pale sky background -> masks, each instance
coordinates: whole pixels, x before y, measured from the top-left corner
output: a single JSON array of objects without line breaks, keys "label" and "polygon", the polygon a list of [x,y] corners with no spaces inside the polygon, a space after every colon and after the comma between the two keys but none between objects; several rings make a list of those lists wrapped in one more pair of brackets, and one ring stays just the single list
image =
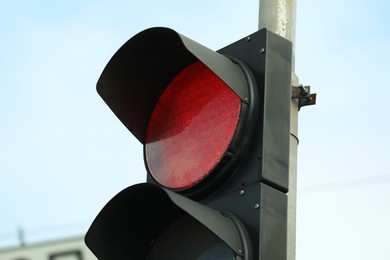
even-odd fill
[{"label": "pale sky background", "polygon": [[[215,50],[256,31],[258,19],[258,0],[119,1],[87,0],[46,1],[42,0],[4,0],[0,5],[0,248],[17,244],[17,228],[25,229],[26,243],[83,234],[96,215],[110,198],[127,186],[144,181],[146,177],[141,146],[109,109],[96,93],[95,86],[100,74],[110,58],[123,43],[140,31],[153,26],[169,27]],[[303,107],[299,114],[298,193],[297,224],[297,260],[362,259],[390,260],[390,173],[389,169],[390,125],[390,65],[390,1],[345,0],[341,1],[297,0],[296,71],[302,84],[309,85],[318,95],[317,106]]]}]

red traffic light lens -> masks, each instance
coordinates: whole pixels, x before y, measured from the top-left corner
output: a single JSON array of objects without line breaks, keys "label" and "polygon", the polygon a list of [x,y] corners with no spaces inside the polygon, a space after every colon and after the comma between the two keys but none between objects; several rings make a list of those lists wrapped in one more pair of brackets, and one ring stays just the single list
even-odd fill
[{"label": "red traffic light lens", "polygon": [[150,120],[147,132],[145,148],[146,163],[150,173],[157,182],[170,189],[183,189],[191,187],[201,181],[214,169],[226,152],[232,140],[238,124],[241,107],[241,99],[218,77],[202,63],[198,61],[185,68],[172,80],[162,94],[155,107]]}]

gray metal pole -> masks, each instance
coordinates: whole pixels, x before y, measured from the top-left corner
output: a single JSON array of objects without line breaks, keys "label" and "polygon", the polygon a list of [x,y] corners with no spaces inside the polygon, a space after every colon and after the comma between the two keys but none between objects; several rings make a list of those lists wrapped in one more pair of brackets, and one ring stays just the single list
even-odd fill
[{"label": "gray metal pole", "polygon": [[[293,43],[292,81],[292,86],[298,86],[299,82],[298,78],[295,74],[295,39],[296,17],[296,0],[260,0],[259,8],[259,29],[265,28],[289,40]],[[287,260],[295,260],[296,236],[296,205],[297,183],[297,157],[298,135],[298,103],[297,99],[291,99],[291,106],[290,143],[289,176],[288,207],[288,215],[287,254]]]}]

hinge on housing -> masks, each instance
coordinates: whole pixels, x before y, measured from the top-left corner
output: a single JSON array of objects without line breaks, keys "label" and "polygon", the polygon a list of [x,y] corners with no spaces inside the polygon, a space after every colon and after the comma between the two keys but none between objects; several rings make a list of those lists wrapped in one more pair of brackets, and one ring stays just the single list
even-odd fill
[{"label": "hinge on housing", "polygon": [[310,86],[306,86],[300,85],[298,86],[292,86],[292,98],[294,99],[298,99],[298,109],[299,109],[304,106],[311,105],[315,105],[316,103],[316,93],[310,94]]}]

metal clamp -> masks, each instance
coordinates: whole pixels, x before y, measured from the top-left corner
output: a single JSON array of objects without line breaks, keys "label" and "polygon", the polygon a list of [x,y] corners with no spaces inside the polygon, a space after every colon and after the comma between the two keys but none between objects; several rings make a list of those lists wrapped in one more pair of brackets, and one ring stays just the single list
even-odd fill
[{"label": "metal clamp", "polygon": [[298,107],[299,109],[304,106],[311,105],[315,105],[316,103],[316,93],[310,94],[310,86],[306,86],[300,85],[298,86],[292,86],[292,98],[294,99],[298,99]]}]

